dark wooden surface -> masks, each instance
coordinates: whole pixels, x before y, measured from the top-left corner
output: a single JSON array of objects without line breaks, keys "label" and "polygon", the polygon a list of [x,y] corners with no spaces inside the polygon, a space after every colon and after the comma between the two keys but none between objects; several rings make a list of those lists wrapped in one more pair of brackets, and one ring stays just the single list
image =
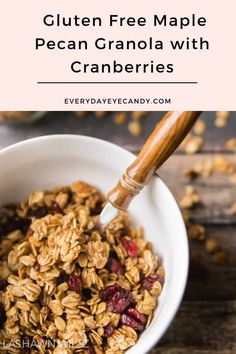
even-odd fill
[{"label": "dark wooden surface", "polygon": [[[114,113],[110,113],[103,118],[95,118],[93,113],[88,113],[86,119],[75,117],[72,112],[51,112],[46,115],[46,117],[34,125],[22,126],[12,129],[6,126],[0,126],[0,148],[21,140],[41,135],[50,134],[77,134],[88,135],[111,141],[132,151],[137,152],[140,148],[156,124],[159,119],[163,116],[163,112],[150,112],[147,118],[143,120],[143,128],[142,135],[133,139],[128,132],[126,124],[118,126],[113,123],[113,119]],[[207,112],[202,114],[206,119],[208,128],[204,136],[206,139],[204,150],[210,152],[222,151],[225,140],[235,135],[236,126],[235,126],[236,112],[232,113],[232,118],[229,122],[226,129],[214,129],[214,112]]]},{"label": "dark wooden surface", "polygon": [[[190,242],[190,251],[199,252],[201,259],[200,263],[192,263],[190,267],[190,273],[184,299],[175,319],[157,347],[152,350],[151,354],[210,354],[227,354],[236,353],[236,218],[229,215],[227,210],[232,203],[236,201],[236,186],[230,183],[227,175],[215,173],[212,177],[199,179],[193,182],[203,201],[203,206],[196,209],[192,215],[195,222],[199,222],[205,225],[208,235],[218,240],[230,254],[229,264],[222,266],[214,264],[211,258],[206,252],[202,243]],[[0,124],[0,149],[21,140],[40,135],[61,133],[90,135],[111,141],[134,152],[138,151],[163,113],[159,112],[150,113],[143,121],[143,133],[138,137],[131,136],[127,129],[127,124],[120,126],[114,125],[112,112],[103,118],[96,118],[93,113],[89,113],[86,117],[82,118],[75,117],[72,112],[51,112],[46,115],[44,119],[33,125],[13,127]],[[205,112],[203,116],[207,124],[207,130],[204,134],[205,144],[201,152],[193,156],[187,156],[180,150],[172,156],[166,164],[160,171],[160,175],[169,186],[176,198],[180,199],[184,192],[185,185],[189,182],[183,175],[183,171],[194,164],[196,160],[212,158],[216,154],[220,153],[231,158],[230,153],[225,150],[224,143],[228,139],[236,136],[236,112],[231,113],[231,117],[226,127],[219,129],[214,127],[215,112]]]}]

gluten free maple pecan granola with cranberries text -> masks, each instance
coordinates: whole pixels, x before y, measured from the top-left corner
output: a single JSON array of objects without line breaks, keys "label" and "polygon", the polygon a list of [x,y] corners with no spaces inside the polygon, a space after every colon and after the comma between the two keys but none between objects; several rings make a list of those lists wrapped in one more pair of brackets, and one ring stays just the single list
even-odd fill
[{"label": "gluten free maple pecan granola with cranberries text", "polygon": [[60,354],[83,353],[104,353],[108,354],[121,353],[136,343],[140,334],[150,323],[157,304],[157,296],[161,293],[164,279],[164,270],[158,263],[158,258],[152,251],[150,243],[143,238],[142,228],[134,228],[130,222],[127,214],[122,212],[105,230],[101,231],[95,226],[105,201],[95,187],[82,182],[77,182],[68,187],[55,188],[51,191],[32,192],[27,201],[3,207],[0,216],[0,353],[47,353]]}]

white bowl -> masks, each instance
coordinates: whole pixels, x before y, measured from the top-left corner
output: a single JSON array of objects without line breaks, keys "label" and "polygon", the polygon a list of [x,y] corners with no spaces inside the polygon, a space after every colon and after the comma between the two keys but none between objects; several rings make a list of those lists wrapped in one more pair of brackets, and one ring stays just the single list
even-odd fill
[{"label": "white bowl", "polygon": [[[95,185],[105,194],[113,187],[124,170],[136,158],[133,154],[111,143],[86,136],[62,135],[55,135],[36,138],[21,142],[0,151],[0,197],[1,205],[23,199],[32,191],[50,188],[59,185],[65,185],[77,180],[82,180]],[[155,251],[160,255],[166,274],[163,291],[159,299],[159,303],[150,327],[145,330],[135,346],[129,349],[126,353],[133,354],[140,354],[147,353],[161,337],[172,321],[182,298],[185,287],[188,269],[188,246],[186,232],[180,211],[172,195],[169,190],[160,178],[155,175],[143,191],[133,202],[129,210],[135,224],[143,225],[145,232],[145,237],[152,242]]]}]

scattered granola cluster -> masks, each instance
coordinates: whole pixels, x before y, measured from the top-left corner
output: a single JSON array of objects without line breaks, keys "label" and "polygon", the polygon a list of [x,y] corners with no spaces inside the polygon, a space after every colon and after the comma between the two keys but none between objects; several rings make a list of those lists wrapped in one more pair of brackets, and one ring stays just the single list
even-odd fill
[{"label": "scattered granola cluster", "polygon": [[[212,158],[198,160],[192,167],[185,171],[185,176],[189,178],[190,181],[194,181],[196,178],[201,177],[205,178],[213,175],[213,173],[219,173],[227,175],[231,184],[236,184],[236,154],[229,157],[222,155],[217,155]],[[189,209],[197,205],[201,204],[200,199],[196,191],[194,191],[192,186],[187,186],[185,190],[185,194],[180,201],[180,206],[184,209]],[[231,215],[236,215],[236,204],[235,202],[229,207],[228,214]]]},{"label": "scattered granola cluster", "polygon": [[[201,197],[193,185],[187,185],[183,196],[179,202],[183,212],[188,232],[189,239],[195,241],[204,243],[205,249],[212,257],[213,262],[219,265],[223,265],[227,263],[229,258],[229,254],[218,241],[208,236],[205,228],[203,225],[192,223],[191,216],[191,210],[201,205],[202,204]],[[200,177],[205,178],[211,177],[214,174],[219,173],[228,175],[230,183],[236,184],[236,153],[236,138],[231,138],[225,142],[225,149],[232,153],[228,156],[220,155],[216,155],[206,159],[201,158],[194,163],[192,167],[184,171],[185,176],[190,180],[188,181],[192,183]],[[193,154],[199,151],[205,143],[201,135],[206,131],[206,124],[204,120],[198,119],[191,133],[186,138],[182,145],[182,147],[187,154]],[[223,128],[227,123],[230,117],[230,112],[224,111],[218,111],[216,114],[214,123],[217,128]],[[228,215],[236,215],[236,204],[235,202],[228,208]],[[195,258],[195,254],[191,255]]]},{"label": "scattered granola cluster", "polygon": [[[179,204],[182,209],[185,222],[187,229],[188,238],[193,241],[201,242],[205,244],[205,249],[212,257],[213,262],[218,265],[223,265],[227,263],[229,258],[229,254],[218,241],[212,238],[207,235],[206,229],[203,225],[192,222],[191,215],[191,210],[198,206],[202,204],[201,199],[196,189],[191,185],[187,185],[185,188],[185,194],[179,202]],[[233,215],[233,208],[231,211]]]},{"label": "scattered granola cluster", "polygon": [[94,187],[82,182],[77,182],[68,187],[56,188],[51,191],[32,193],[26,202],[7,206],[2,209],[0,220],[0,347],[0,353],[47,353],[60,354],[83,353],[104,353],[108,354],[122,353],[137,341],[140,333],[150,324],[154,310],[157,305],[157,296],[161,293],[164,279],[164,270],[158,263],[158,258],[152,251],[150,243],[143,238],[142,228],[133,228],[126,213],[123,213],[102,232],[96,225],[99,214],[104,203],[104,198]]},{"label": "scattered granola cluster", "polygon": [[32,115],[36,112],[28,111],[0,111],[0,121],[11,121],[22,122],[26,122],[26,121],[31,119]]},{"label": "scattered granola cluster", "polygon": [[213,157],[206,159],[200,159],[190,168],[184,172],[186,177],[188,177],[191,181],[194,180],[199,177],[203,177],[204,178],[209,177],[214,173],[220,173],[225,174],[229,176],[229,181],[232,183],[236,183],[236,160],[235,156],[227,157],[223,155],[217,155]]},{"label": "scattered granola cluster", "polygon": [[[134,111],[132,112],[116,112],[114,116],[114,122],[116,125],[120,125],[124,124],[128,122],[127,126],[130,133],[132,135],[137,137],[138,136],[142,133],[142,125],[141,123],[143,118],[147,117],[148,113],[149,112],[143,111]],[[106,116],[108,112],[101,111],[98,111],[94,112],[96,117],[98,118],[102,118]],[[87,112],[83,112],[79,111],[78,112],[74,112],[75,115],[80,118],[86,116]]]},{"label": "scattered granola cluster", "polygon": [[35,122],[43,118],[46,113],[47,112],[41,111],[0,111],[0,123],[6,123],[10,125],[17,125],[15,126],[27,125]]},{"label": "scattered granola cluster", "polygon": [[[142,123],[143,119],[148,117],[148,112],[144,111],[120,112],[119,111],[114,113],[114,123],[117,125],[127,124],[127,128],[131,135],[137,137],[141,135],[143,130]],[[185,140],[182,145],[186,153],[191,154],[200,151],[204,144],[204,140],[200,135],[204,134],[206,127],[206,123],[203,119],[199,119],[196,123],[193,129],[193,133],[190,133]],[[34,121],[34,117],[33,112],[23,111],[6,112],[2,111],[0,114],[0,121],[11,122],[25,122]],[[230,116],[230,112],[226,111],[217,111],[216,114],[214,123],[217,128],[223,128],[227,123]],[[106,117],[110,113],[107,111],[95,111],[94,114],[97,118],[102,118]],[[90,112],[84,111],[74,111],[74,115],[79,118],[85,117]],[[235,148],[235,139],[230,139],[233,140],[234,148]],[[33,115],[33,118],[30,117]]]},{"label": "scattered granola cluster", "polygon": [[[194,223],[192,223],[191,216],[187,211],[187,209],[184,209],[184,214],[183,214],[187,229],[188,236],[190,240],[204,243],[206,252],[210,254],[214,263],[218,265],[224,265],[228,262],[229,258],[229,254],[218,241],[212,238],[207,235],[206,229],[203,225]],[[196,254],[196,253],[192,255],[195,259]],[[190,207],[191,209],[194,205]]]},{"label": "scattered granola cluster", "polygon": [[[181,145],[184,150],[186,153],[191,155],[195,153],[200,151],[204,145],[204,140],[202,136],[205,133],[206,129],[206,122],[202,119],[198,119],[195,125],[194,126],[193,131],[189,133]],[[230,117],[230,112],[226,111],[217,111],[215,117],[214,124],[217,128],[221,128],[225,127]],[[236,149],[236,139],[231,139],[227,141],[225,145],[226,149],[231,150]]]},{"label": "scattered granola cluster", "polygon": [[[191,185],[187,185],[185,189],[185,194],[179,202],[180,206],[182,209],[185,222],[189,239],[193,241],[202,242],[205,244],[205,249],[212,257],[213,262],[219,265],[223,265],[227,263],[229,258],[229,254],[217,240],[213,239],[207,235],[206,229],[203,225],[192,222],[191,215],[191,210],[198,206],[202,204],[201,198],[198,193],[196,189]],[[233,215],[234,211],[233,206],[232,206],[229,212]],[[189,173],[186,175],[189,176]],[[235,211],[236,214],[236,208]]]},{"label": "scattered granola cluster", "polygon": [[185,194],[182,199],[181,199],[179,203],[181,208],[184,209],[190,209],[196,206],[197,205],[201,204],[201,202],[200,198],[198,194],[193,187],[194,186],[188,185],[187,185],[185,189]]},{"label": "scattered granola cluster", "polygon": [[222,127],[226,126],[228,120],[230,116],[230,112],[228,111],[217,111],[216,113],[215,122],[215,126],[219,128],[223,128]]},{"label": "scattered granola cluster", "polygon": [[[114,121],[116,125],[121,125],[126,123],[130,134],[137,137],[142,134],[142,124],[143,118],[148,118],[148,112],[144,111],[134,111],[132,112],[116,112],[114,116]],[[204,145],[204,139],[200,136],[205,133],[206,129],[206,123],[204,119],[198,119],[194,127],[192,132],[188,134],[188,135],[182,144],[182,147],[187,154],[193,154],[201,150]],[[215,114],[215,118],[214,123],[217,128],[221,128],[225,127],[230,117],[230,112],[226,111],[217,111]],[[103,118],[110,112],[102,111],[93,112],[97,118]],[[82,111],[75,111],[74,114],[78,117],[85,117],[88,112]],[[235,141],[231,143],[233,143],[235,148]]]},{"label": "scattered granola cluster", "polygon": [[181,146],[187,154],[192,155],[199,151],[203,147],[204,143],[204,141],[202,137],[200,136],[194,135],[191,133],[189,133],[184,140],[181,145]]}]

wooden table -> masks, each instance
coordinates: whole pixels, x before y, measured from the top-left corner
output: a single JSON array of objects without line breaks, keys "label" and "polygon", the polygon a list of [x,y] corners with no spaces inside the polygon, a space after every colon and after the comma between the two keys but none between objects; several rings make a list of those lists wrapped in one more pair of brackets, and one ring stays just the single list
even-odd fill
[{"label": "wooden table", "polygon": [[[202,353],[223,354],[236,353],[236,218],[228,215],[226,211],[230,204],[236,201],[236,186],[230,183],[227,175],[217,174],[210,178],[198,178],[194,183],[202,198],[204,206],[196,209],[193,215],[194,221],[202,223],[206,227],[208,235],[220,241],[226,250],[230,251],[230,258],[228,266],[219,266],[213,263],[210,256],[206,252],[202,244],[190,242],[190,249],[199,251],[202,258],[201,265],[191,265],[189,278],[183,302],[175,319],[157,347],[153,349],[150,353],[171,354],[204,354]],[[103,118],[95,118],[92,113],[85,118],[77,118],[70,112],[51,112],[43,120],[34,125],[14,127],[0,125],[0,148],[4,147],[18,141],[35,136],[58,133],[79,134],[89,135],[108,140],[120,145],[133,152],[137,152],[161,116],[161,112],[153,112],[143,121],[143,134],[136,138],[131,136],[127,130],[127,124],[119,126],[115,125],[111,113]],[[195,160],[211,157],[215,154],[229,155],[224,146],[224,142],[228,139],[236,136],[236,112],[232,113],[227,127],[220,129],[215,128],[213,123],[215,115],[213,112],[206,112],[203,116],[207,123],[207,130],[204,136],[206,142],[202,152],[193,156],[188,156],[179,151],[169,159],[168,163],[160,170],[160,174],[178,200],[183,195],[185,186],[189,181],[182,175],[185,169],[192,166]]]}]

